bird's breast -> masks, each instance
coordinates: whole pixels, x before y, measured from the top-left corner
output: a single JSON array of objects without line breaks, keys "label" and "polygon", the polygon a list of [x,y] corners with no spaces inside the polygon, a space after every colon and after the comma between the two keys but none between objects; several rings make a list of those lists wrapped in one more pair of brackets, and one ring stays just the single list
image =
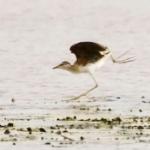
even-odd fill
[{"label": "bird's breast", "polygon": [[103,66],[109,55],[106,56],[104,56],[101,60],[100,58],[97,62],[88,64],[88,70],[92,72],[96,70],[97,70]]},{"label": "bird's breast", "polygon": [[84,73],[88,72],[88,70],[87,66],[77,65],[71,65],[73,66],[69,69],[71,70],[67,70],[75,74]]}]

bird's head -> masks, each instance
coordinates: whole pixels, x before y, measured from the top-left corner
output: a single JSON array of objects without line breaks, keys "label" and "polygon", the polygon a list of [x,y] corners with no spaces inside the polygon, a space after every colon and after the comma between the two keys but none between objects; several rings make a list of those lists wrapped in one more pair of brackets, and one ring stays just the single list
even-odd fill
[{"label": "bird's head", "polygon": [[65,61],[62,62],[62,63],[52,68],[55,69],[62,69],[66,70],[67,67],[68,69],[71,65],[69,62]]}]

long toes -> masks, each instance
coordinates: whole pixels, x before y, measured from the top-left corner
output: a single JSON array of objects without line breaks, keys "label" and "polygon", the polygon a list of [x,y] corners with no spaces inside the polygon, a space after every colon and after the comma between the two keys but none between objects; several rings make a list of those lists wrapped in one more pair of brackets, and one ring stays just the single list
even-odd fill
[{"label": "long toes", "polygon": [[73,97],[67,100],[77,100],[84,96],[87,96],[84,94],[78,96],[74,97]]},{"label": "long toes", "polygon": [[135,57],[130,57],[123,60],[119,60],[115,62],[119,63],[126,63],[130,62],[135,61]]},{"label": "long toes", "polygon": [[119,62],[122,63],[126,63],[131,62],[136,60],[134,59],[129,59],[127,60]]},{"label": "long toes", "polygon": [[128,53],[129,53],[129,49],[128,51],[126,51],[117,57],[117,59],[118,59],[124,56]]}]

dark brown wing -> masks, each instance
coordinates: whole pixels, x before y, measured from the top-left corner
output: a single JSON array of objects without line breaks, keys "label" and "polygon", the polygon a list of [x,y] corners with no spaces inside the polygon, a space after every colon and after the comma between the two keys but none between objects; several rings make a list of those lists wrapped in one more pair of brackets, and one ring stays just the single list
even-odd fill
[{"label": "dark brown wing", "polygon": [[77,43],[71,46],[70,48],[71,52],[75,54],[77,59],[78,60],[74,63],[78,63],[80,65],[86,65],[88,63],[93,63],[97,61],[103,57],[105,56],[103,55],[101,55],[100,52],[104,51],[108,48],[106,47],[105,47],[99,44],[92,42],[81,42]]}]

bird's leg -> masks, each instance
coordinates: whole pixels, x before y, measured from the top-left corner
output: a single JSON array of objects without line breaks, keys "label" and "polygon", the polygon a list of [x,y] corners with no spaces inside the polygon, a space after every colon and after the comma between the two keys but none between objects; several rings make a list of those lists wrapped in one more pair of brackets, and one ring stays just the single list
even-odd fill
[{"label": "bird's leg", "polygon": [[93,75],[89,72],[89,74],[92,78],[95,83],[94,87],[91,88],[85,92],[81,94],[80,95],[73,98],[70,100],[76,100],[84,96],[85,96],[92,91],[98,87],[97,81],[95,79]]},{"label": "bird's leg", "polygon": [[111,54],[111,58],[113,62],[114,63],[119,63],[119,64],[131,62],[135,60],[135,57],[129,57],[125,59],[121,60],[118,59],[120,58],[128,53],[128,51],[125,52],[119,56],[118,56],[116,60]]}]

